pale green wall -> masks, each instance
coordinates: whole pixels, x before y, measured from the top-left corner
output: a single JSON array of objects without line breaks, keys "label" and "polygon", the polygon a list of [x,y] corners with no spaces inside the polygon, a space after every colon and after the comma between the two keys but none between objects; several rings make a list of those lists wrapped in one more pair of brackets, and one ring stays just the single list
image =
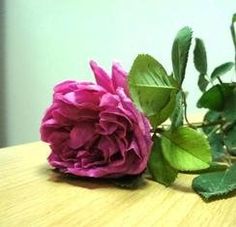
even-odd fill
[{"label": "pale green wall", "polygon": [[[4,110],[6,127],[5,131],[7,139],[5,145],[18,144],[38,140],[40,120],[45,109],[50,104],[53,85],[59,81],[66,79],[92,80],[92,75],[88,66],[89,59],[93,58],[109,69],[113,60],[119,60],[128,71],[134,58],[139,53],[150,53],[166,66],[170,73],[171,65],[170,52],[173,39],[178,29],[185,25],[191,26],[194,30],[196,35],[202,37],[205,41],[208,51],[210,70],[217,64],[233,59],[233,48],[229,31],[229,25],[232,13],[236,11],[236,0],[220,1],[206,0],[190,1],[132,0],[109,0],[105,1],[77,0],[6,0],[4,9],[5,29],[5,71],[4,75],[5,103]],[[195,102],[199,93],[195,85],[197,75],[191,64],[187,71],[189,76],[184,86],[190,91],[189,100],[190,112],[196,112]]]}]

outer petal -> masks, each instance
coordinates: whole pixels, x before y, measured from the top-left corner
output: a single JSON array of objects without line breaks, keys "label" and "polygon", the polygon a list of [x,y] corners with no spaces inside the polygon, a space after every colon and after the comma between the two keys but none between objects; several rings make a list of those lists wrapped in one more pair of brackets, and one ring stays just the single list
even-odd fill
[{"label": "outer petal", "polygon": [[95,61],[90,61],[90,66],[93,71],[93,73],[94,73],[97,84],[101,86],[109,92],[113,93],[114,91],[113,85],[111,80],[107,73],[100,67],[99,67]]},{"label": "outer petal", "polygon": [[64,81],[60,83],[57,84],[54,88],[54,93],[59,93],[63,94],[76,90],[77,86],[77,82],[72,80],[68,80]]},{"label": "outer petal", "polygon": [[124,71],[121,67],[119,63],[113,63],[112,70],[112,82],[115,90],[119,87],[123,88],[126,94],[129,95],[128,88],[127,76],[127,72]]}]

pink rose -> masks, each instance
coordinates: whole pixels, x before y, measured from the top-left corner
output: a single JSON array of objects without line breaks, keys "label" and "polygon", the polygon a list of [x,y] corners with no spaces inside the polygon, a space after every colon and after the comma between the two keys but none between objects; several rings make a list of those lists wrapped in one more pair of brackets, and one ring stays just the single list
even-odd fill
[{"label": "pink rose", "polygon": [[110,78],[104,70],[98,66],[95,62],[91,61],[90,64],[95,76],[97,84],[86,82],[66,81],[59,84],[54,88],[53,101],[42,120],[40,131],[42,140],[50,144],[51,149],[51,153],[48,159],[51,166],[55,167],[63,172],[80,176],[95,177],[118,177],[126,175],[134,175],[139,174],[145,170],[150,152],[152,143],[150,133],[150,126],[148,120],[136,108],[129,97],[127,82],[127,75],[118,64],[113,64],[112,69],[112,78]]}]

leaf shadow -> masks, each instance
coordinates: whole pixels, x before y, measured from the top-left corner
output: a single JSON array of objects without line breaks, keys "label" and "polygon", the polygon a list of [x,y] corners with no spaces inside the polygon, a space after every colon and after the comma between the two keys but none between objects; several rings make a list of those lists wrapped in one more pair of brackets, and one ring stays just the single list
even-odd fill
[{"label": "leaf shadow", "polygon": [[[191,187],[188,186],[190,185],[184,185],[183,183],[175,181],[174,183],[169,186],[165,186],[172,190],[174,190],[187,193],[194,193],[194,192]],[[145,176],[145,178],[153,182],[158,183],[154,180],[153,180],[150,174],[146,173]],[[161,182],[160,184],[162,184]]]},{"label": "leaf shadow", "polygon": [[194,193],[194,192],[191,187],[176,183],[175,183],[170,187],[174,190],[181,191],[181,192],[188,193]]}]

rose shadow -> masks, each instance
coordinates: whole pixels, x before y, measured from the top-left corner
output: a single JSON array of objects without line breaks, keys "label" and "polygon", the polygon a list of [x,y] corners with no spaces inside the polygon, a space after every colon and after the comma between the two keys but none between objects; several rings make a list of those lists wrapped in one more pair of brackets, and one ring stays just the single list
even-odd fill
[{"label": "rose shadow", "polygon": [[55,169],[50,169],[49,176],[48,180],[57,183],[65,183],[71,185],[88,189],[108,188],[112,187],[112,185],[107,183],[104,179],[100,179],[84,177],[75,176],[71,174],[68,174],[62,173]]},{"label": "rose shadow", "polygon": [[130,190],[140,189],[146,186],[148,182],[143,181],[142,184],[141,184],[136,187],[132,188],[122,187],[118,185],[114,179],[108,179],[102,178],[100,179],[87,177],[83,177],[75,176],[71,174],[62,173],[56,169],[51,169],[45,166],[44,165],[41,169],[40,167],[40,173],[48,176],[48,181],[50,181],[56,183],[64,183],[78,187],[89,189],[109,188],[113,189]]}]

